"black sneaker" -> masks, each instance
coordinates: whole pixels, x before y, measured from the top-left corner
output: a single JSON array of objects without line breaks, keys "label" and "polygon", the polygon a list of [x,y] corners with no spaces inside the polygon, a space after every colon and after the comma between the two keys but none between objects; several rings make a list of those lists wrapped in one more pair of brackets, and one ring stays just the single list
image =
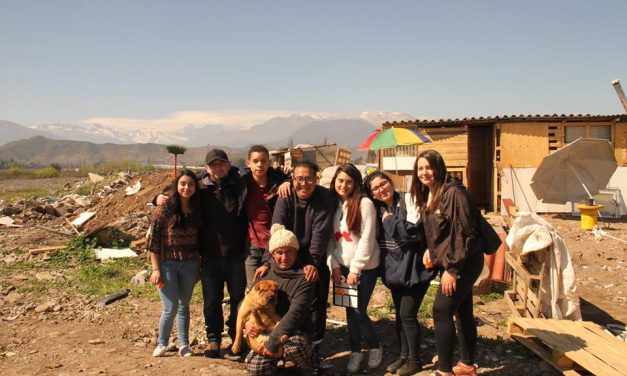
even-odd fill
[{"label": "black sneaker", "polygon": [[209,342],[205,349],[204,354],[205,357],[212,358],[219,358],[220,356],[220,344],[216,342]]},{"label": "black sneaker", "polygon": [[243,362],[243,358],[241,354],[245,353],[244,351],[240,351],[240,354],[235,354],[229,349],[228,351],[224,353],[223,358],[227,360],[239,362]]},{"label": "black sneaker", "polygon": [[402,357],[402,356],[398,358],[398,359],[387,366],[386,371],[389,372],[393,374],[399,369],[406,363],[408,358],[406,357]]},{"label": "black sneaker", "polygon": [[420,362],[419,361],[408,359],[402,367],[396,370],[396,374],[400,376],[409,376],[414,374],[417,373],[422,370],[422,366]]}]

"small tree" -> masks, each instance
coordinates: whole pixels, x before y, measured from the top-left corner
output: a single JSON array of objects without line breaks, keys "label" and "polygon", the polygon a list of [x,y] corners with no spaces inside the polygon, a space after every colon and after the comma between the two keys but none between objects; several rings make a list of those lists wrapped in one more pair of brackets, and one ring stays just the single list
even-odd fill
[{"label": "small tree", "polygon": [[169,153],[174,155],[174,163],[173,180],[177,179],[176,178],[177,168],[177,158],[179,154],[184,154],[186,150],[186,148],[182,146],[174,145],[168,145],[170,146],[166,146],[166,148]]}]

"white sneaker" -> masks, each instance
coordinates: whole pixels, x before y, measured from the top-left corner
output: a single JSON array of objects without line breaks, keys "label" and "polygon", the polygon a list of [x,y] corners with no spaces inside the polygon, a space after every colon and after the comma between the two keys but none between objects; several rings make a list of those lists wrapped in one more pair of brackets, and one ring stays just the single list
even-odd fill
[{"label": "white sneaker", "polygon": [[382,361],[382,349],[380,346],[379,348],[369,349],[368,352],[368,368],[371,369],[375,369],[379,367],[381,365]]},{"label": "white sneaker", "polygon": [[155,357],[161,357],[165,356],[167,349],[167,347],[162,345],[158,345],[154,350],[152,354],[154,358]]},{"label": "white sneaker", "polygon": [[183,357],[189,357],[193,355],[193,351],[191,349],[188,345],[183,345],[185,346],[181,346],[179,350],[179,355]]},{"label": "white sneaker", "polygon": [[350,373],[355,373],[359,371],[363,358],[363,354],[360,352],[352,352],[349,356],[349,358],[347,366],[347,371]]}]

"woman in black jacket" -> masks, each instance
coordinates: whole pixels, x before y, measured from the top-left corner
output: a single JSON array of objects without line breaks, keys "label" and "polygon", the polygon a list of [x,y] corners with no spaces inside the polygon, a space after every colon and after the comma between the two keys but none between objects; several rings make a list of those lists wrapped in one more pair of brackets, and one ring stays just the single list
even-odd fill
[{"label": "woman in black jacket", "polygon": [[[433,304],[433,315],[439,363],[436,375],[477,375],[474,357],[477,337],[476,324],[473,317],[473,305],[472,286],[482,271],[484,259],[478,232],[476,216],[477,210],[470,196],[463,185],[458,181],[447,176],[447,170],[442,156],[436,151],[428,150],[420,153],[414,167],[411,188],[411,195],[420,208],[428,249],[422,258],[425,265],[431,264],[440,274],[440,285]],[[461,360],[452,367],[455,336],[454,316],[457,316]]]},{"label": "woman in black jacket", "polygon": [[421,370],[420,351],[420,328],[417,318],[417,313],[434,273],[426,270],[422,262],[422,255],[425,250],[420,221],[416,224],[406,221],[406,208],[402,203],[403,199],[400,194],[394,191],[393,183],[387,175],[380,171],[375,171],[366,178],[365,183],[366,191],[377,207],[381,230],[378,237],[381,253],[381,262],[383,273],[382,280],[391,292],[396,312],[395,322],[397,335],[400,345],[400,357],[387,367],[387,371],[401,375],[411,375]]}]

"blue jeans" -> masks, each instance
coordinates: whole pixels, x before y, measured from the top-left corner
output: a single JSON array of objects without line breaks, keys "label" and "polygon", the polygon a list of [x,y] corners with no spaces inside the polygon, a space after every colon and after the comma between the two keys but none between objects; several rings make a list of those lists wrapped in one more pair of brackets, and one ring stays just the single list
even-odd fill
[{"label": "blue jeans", "polygon": [[249,291],[253,284],[253,278],[257,268],[262,265],[262,257],[264,252],[267,250],[263,248],[256,247],[251,244],[249,248],[249,251],[245,261],[246,275],[247,284],[245,289]]},{"label": "blue jeans", "polygon": [[230,299],[230,312],[229,317],[226,323],[229,328],[228,331],[230,338],[234,340],[237,312],[238,306],[243,299],[245,294],[246,283],[245,262],[244,263],[245,255],[239,255],[235,256],[217,256],[210,258],[206,257],[202,259],[201,277],[204,305],[203,310],[206,328],[207,338],[209,342],[214,342],[221,343],[224,320],[222,308],[222,302],[224,298],[224,285],[226,285]]},{"label": "blue jeans", "polygon": [[[367,308],[377,280],[378,272],[376,268],[369,270],[363,270],[359,278],[358,289],[358,309],[346,307],[350,347],[352,352],[361,352],[361,336],[365,338],[366,344],[369,349],[379,348],[380,344],[376,333],[374,325],[368,315]],[[346,277],[349,273],[349,269],[342,266],[341,269],[342,275]]]},{"label": "blue jeans", "polygon": [[198,280],[200,260],[185,260],[181,261],[165,260],[160,263],[160,269],[161,279],[165,286],[158,290],[162,302],[163,310],[160,318],[158,342],[159,345],[167,346],[173,325],[175,316],[177,317],[177,326],[180,345],[189,345],[189,334],[190,314],[189,305],[195,284]]}]

